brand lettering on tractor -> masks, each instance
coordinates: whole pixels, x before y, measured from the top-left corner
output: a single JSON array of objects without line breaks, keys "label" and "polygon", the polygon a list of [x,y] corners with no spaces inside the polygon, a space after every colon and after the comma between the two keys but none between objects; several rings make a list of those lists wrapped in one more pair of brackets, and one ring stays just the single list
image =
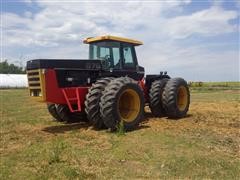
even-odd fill
[{"label": "brand lettering on tractor", "polygon": [[85,66],[86,69],[101,69],[101,65],[98,63],[86,63]]}]

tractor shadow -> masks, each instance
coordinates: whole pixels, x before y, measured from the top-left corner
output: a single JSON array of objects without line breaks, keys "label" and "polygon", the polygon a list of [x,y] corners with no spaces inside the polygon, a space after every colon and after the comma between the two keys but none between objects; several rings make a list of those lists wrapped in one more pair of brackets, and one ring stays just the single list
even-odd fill
[{"label": "tractor shadow", "polygon": [[139,126],[132,130],[133,131],[137,131],[138,130],[150,128],[150,126],[146,125],[144,125],[143,121]]},{"label": "tractor shadow", "polygon": [[162,117],[156,117],[150,112],[145,112],[145,117],[143,121],[142,122],[143,124],[149,122],[147,121],[151,121],[152,118],[166,118],[168,120],[179,121],[183,121],[187,119],[192,117],[193,115],[191,114],[187,114],[185,117],[181,118],[172,118],[164,116]]},{"label": "tractor shadow", "polygon": [[[87,122],[73,122],[71,123],[67,123],[55,126],[51,126],[43,128],[42,131],[49,133],[55,134],[64,133],[70,131],[82,129],[84,129],[86,130],[91,127],[91,126],[92,125]],[[157,118],[153,116],[152,113],[146,111],[144,116],[145,116],[143,120],[138,127],[131,131],[138,131],[138,130],[150,128],[150,126],[146,124],[153,118]],[[192,117],[193,116],[192,114],[188,114],[186,117],[178,119],[168,118],[166,119],[170,120],[174,120],[179,121],[185,120]]]},{"label": "tractor shadow", "polygon": [[180,118],[173,118],[167,117],[168,120],[183,121],[187,119],[192,117],[194,115],[190,114],[188,114],[184,117]]},{"label": "tractor shadow", "polygon": [[70,131],[82,129],[88,129],[90,127],[89,123],[83,122],[80,122],[76,123],[68,123],[55,126],[51,126],[43,128],[42,131],[49,133],[56,134],[60,133],[64,133]]},{"label": "tractor shadow", "polygon": [[140,123],[138,127],[137,127],[133,130],[131,131],[137,131],[138,130],[150,128],[149,124],[148,126],[147,123],[152,120],[150,119],[154,117],[151,113],[145,112],[144,117],[144,118],[141,123]]},{"label": "tractor shadow", "polygon": [[141,124],[145,124],[150,121],[151,121],[152,118],[156,118],[151,114],[153,113],[147,112],[144,113],[144,118],[142,122],[141,123]]}]

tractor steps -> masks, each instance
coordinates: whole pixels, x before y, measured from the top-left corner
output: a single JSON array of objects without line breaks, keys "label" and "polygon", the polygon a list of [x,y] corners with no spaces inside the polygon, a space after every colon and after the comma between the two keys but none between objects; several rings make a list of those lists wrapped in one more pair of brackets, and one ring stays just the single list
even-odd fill
[{"label": "tractor steps", "polygon": [[[62,89],[62,92],[66,100],[68,106],[71,112],[80,112],[81,110],[81,103],[79,94],[80,92],[79,93],[79,88],[73,88],[75,89],[69,88],[66,88]],[[76,107],[73,106],[76,105]]]}]

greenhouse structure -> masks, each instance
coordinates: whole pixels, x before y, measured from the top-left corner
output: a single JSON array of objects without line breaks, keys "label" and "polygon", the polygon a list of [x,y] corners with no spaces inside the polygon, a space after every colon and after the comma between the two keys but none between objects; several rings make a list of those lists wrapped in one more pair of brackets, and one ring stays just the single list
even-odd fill
[{"label": "greenhouse structure", "polygon": [[0,88],[26,88],[28,87],[27,76],[26,74],[0,74]]}]

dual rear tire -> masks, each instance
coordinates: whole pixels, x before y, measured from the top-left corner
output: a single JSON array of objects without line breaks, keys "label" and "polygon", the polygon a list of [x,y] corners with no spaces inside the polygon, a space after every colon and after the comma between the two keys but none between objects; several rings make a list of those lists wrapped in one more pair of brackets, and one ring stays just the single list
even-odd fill
[{"label": "dual rear tire", "polygon": [[137,83],[133,79],[126,77],[122,77],[118,78],[104,78],[100,79],[93,84],[88,93],[86,97],[85,104],[85,111],[89,120],[95,129],[111,128],[109,129],[113,130],[119,127],[120,123],[124,123],[123,124],[125,130],[130,130],[136,127],[140,122],[143,118],[144,99],[142,90]]},{"label": "dual rear tire", "polygon": [[171,79],[165,79],[157,80],[153,82],[149,93],[150,101],[149,105],[152,112],[154,116],[159,117],[166,116],[170,118],[176,119],[180,118],[185,117],[188,111],[190,102],[190,96],[189,89],[187,83],[184,79],[180,78],[175,78]]},{"label": "dual rear tire", "polygon": [[189,89],[187,83],[184,79],[180,78],[174,78],[169,80],[164,88],[162,96],[162,101],[165,112],[166,110],[166,115],[170,118],[176,119],[180,118],[185,117],[188,111],[190,103],[190,94]]},{"label": "dual rear tire", "polygon": [[100,103],[100,109],[101,115],[105,125],[112,130],[116,129],[122,124],[127,131],[131,130],[137,127],[143,118],[144,108],[144,97],[143,92],[137,82],[130,78],[126,77],[122,77],[114,79],[110,82],[103,92]]},{"label": "dual rear tire", "polygon": [[109,77],[105,78],[103,78],[96,81],[89,90],[87,96],[86,94],[85,107],[85,111],[90,122],[96,130],[102,129],[106,127],[104,124],[100,111],[100,105],[99,107],[100,102],[103,92],[108,84],[109,84],[112,79],[113,81],[113,78]]}]

